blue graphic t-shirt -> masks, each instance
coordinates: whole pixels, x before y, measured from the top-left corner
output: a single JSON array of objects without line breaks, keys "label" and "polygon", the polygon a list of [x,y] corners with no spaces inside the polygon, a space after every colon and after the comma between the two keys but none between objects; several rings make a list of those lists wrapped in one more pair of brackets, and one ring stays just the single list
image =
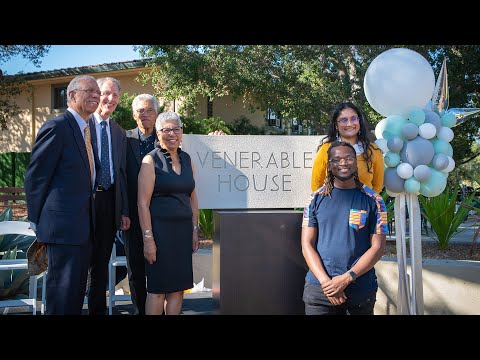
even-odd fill
[{"label": "blue graphic t-shirt", "polygon": [[[319,194],[323,187],[312,194],[304,210],[303,221],[303,226],[316,227],[318,231],[317,249],[327,273],[331,278],[335,276],[345,274],[371,246],[370,235],[375,234],[386,234],[388,230],[386,208],[382,198],[370,188],[364,185],[363,190],[357,189],[344,189],[334,188],[331,193],[332,197],[325,197]],[[358,277],[355,283],[351,283],[345,290],[348,296],[348,291],[363,292],[370,292],[378,287],[374,268]],[[318,278],[309,270],[306,277],[306,283],[319,283]]]}]

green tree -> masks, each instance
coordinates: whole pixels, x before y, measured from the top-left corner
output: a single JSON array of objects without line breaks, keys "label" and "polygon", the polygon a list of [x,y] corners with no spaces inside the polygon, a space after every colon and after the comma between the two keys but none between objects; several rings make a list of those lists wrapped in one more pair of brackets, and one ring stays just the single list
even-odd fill
[{"label": "green tree", "polygon": [[[145,46],[136,47],[144,57],[151,58],[152,73],[142,75],[143,80],[151,82],[157,94],[168,100],[183,98],[185,111],[192,112],[199,98],[208,96],[214,98],[230,94],[235,100],[244,102],[252,111],[271,109],[286,119],[301,119],[306,126],[312,126],[320,133],[324,133],[329,120],[329,114],[337,103],[344,100],[350,100],[356,103],[365,111],[373,128],[382,117],[369,106],[363,90],[363,80],[369,65],[377,55],[393,47],[407,47],[422,54],[431,64],[437,78],[443,61],[446,56],[449,81],[449,107],[479,107],[480,71],[480,46],[476,45],[265,45],[173,45]],[[455,161],[459,165],[466,163],[478,156],[471,145],[479,134],[480,120],[480,115],[454,128],[455,137],[452,143]]]},{"label": "green tree", "polygon": [[128,95],[130,94],[128,92],[124,92],[121,96],[120,100],[115,111],[111,115],[112,119],[114,120],[125,130],[133,129],[137,126],[136,122],[133,117],[132,103],[137,94]]},{"label": "green tree", "polygon": [[[19,106],[15,103],[13,99],[24,91],[26,90],[26,83],[21,76],[9,76],[0,69],[0,126],[1,130],[7,130],[7,120],[21,113]],[[47,54],[51,45],[0,45],[0,65],[6,62],[15,56],[20,55],[24,58],[30,60],[35,66],[39,67],[42,61],[39,59]]]}]

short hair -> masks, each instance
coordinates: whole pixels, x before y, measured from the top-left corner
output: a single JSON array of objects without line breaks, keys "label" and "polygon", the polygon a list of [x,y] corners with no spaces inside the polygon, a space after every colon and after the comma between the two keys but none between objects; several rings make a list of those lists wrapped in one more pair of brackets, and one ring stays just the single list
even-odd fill
[{"label": "short hair", "polygon": [[332,150],[336,147],[341,146],[345,146],[350,148],[356,160],[356,153],[355,149],[350,143],[343,141],[334,141],[331,145],[327,152],[328,156],[328,160],[332,159],[331,158]]},{"label": "short hair", "polygon": [[159,114],[156,120],[155,124],[155,128],[158,130],[163,128],[163,124],[168,121],[177,121],[179,127],[183,127],[182,122],[180,116],[175,112],[164,112],[160,114]]},{"label": "short hair", "polygon": [[158,114],[158,104],[157,99],[153,96],[149,94],[141,94],[137,96],[136,96],[133,101],[132,104],[132,108],[133,112],[135,112],[137,107],[140,102],[147,101],[151,101],[153,104],[155,110]]},{"label": "short hair", "polygon": [[70,104],[71,101],[69,95],[71,91],[74,91],[78,89],[78,83],[83,80],[91,80],[95,81],[97,80],[93,77],[88,75],[80,75],[71,80],[67,87],[67,105]]},{"label": "short hair", "polygon": [[117,87],[120,93],[121,89],[121,86],[120,81],[112,77],[102,77],[104,78],[99,78],[96,80],[99,87],[100,88],[102,87],[105,82],[110,81],[114,83]]}]

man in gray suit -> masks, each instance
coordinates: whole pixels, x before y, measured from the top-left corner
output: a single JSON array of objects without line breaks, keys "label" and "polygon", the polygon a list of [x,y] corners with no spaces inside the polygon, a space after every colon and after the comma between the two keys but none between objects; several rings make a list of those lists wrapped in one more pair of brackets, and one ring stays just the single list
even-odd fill
[{"label": "man in gray suit", "polygon": [[117,229],[128,230],[130,226],[129,212],[127,196],[126,171],[126,148],[127,144],[125,132],[110,116],[116,108],[120,99],[121,86],[119,81],[110,77],[96,79],[101,92],[99,105],[89,123],[92,135],[92,141],[96,162],[101,165],[101,170],[96,180],[95,189],[95,218],[96,222],[95,237],[89,271],[88,308],[90,315],[106,315],[106,291],[108,276],[108,264],[114,242]]},{"label": "man in gray suit", "polygon": [[154,96],[147,94],[140,94],[132,102],[133,115],[138,125],[135,129],[127,130],[126,134],[127,138],[127,172],[128,194],[129,205],[131,224],[130,230],[124,232],[125,247],[129,284],[131,292],[133,306],[135,315],[145,315],[146,289],[145,264],[145,260],[143,252],[143,237],[141,231],[139,222],[137,205],[138,189],[138,176],[142,160],[144,156],[154,149],[157,143],[157,138],[154,126],[158,113],[158,102]]}]

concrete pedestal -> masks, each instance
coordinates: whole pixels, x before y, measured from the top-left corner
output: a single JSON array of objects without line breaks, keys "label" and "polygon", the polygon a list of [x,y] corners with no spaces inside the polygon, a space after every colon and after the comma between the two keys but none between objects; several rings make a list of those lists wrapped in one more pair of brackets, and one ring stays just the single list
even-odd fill
[{"label": "concrete pedestal", "polygon": [[308,269],[301,252],[301,230],[302,212],[290,210],[226,210],[224,211],[214,211],[214,239],[212,257],[212,294],[215,306],[220,314],[274,314],[283,315],[304,314],[304,305],[302,299],[305,275]]}]

